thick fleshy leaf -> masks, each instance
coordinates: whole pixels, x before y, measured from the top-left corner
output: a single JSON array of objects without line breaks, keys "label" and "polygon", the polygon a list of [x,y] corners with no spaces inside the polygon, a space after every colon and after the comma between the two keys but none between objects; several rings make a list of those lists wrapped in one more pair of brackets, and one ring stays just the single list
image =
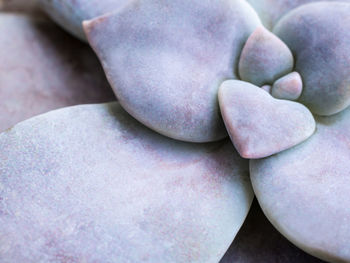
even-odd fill
[{"label": "thick fleshy leaf", "polygon": [[245,219],[253,198],[248,171],[248,162],[239,157],[229,140],[208,144],[193,144],[176,141],[162,136],[148,129],[133,119],[116,103],[78,106],[54,111],[23,122],[0,136],[0,184],[1,188],[0,217],[0,258],[5,262],[172,262],[218,262],[225,252]]},{"label": "thick fleshy leaf", "polygon": [[349,0],[247,0],[254,8],[258,12],[259,16],[264,24],[268,29],[272,29],[274,25],[278,22],[278,20],[290,11],[299,6],[313,2],[329,1],[330,2],[350,2]]},{"label": "thick fleshy leaf", "polygon": [[302,92],[303,87],[302,80],[300,74],[296,72],[292,72],[292,73],[286,75],[279,79],[274,83],[271,91],[271,95],[276,98],[279,99],[297,100],[300,96]]},{"label": "thick fleshy leaf", "polygon": [[82,40],[87,41],[83,30],[82,23],[85,20],[91,19],[119,9],[128,4],[131,0],[64,0],[38,0],[40,3],[42,8],[53,20],[64,28],[71,33]]},{"label": "thick fleshy leaf", "polygon": [[250,36],[245,44],[240,57],[239,64],[239,74],[241,79],[256,85],[261,86],[267,84],[273,84],[273,82],[284,75],[289,73],[293,70],[294,62],[293,55],[287,46],[277,37],[265,28],[263,26],[259,26]]},{"label": "thick fleshy leaf", "polygon": [[330,117],[317,117],[317,132],[305,142],[293,148],[263,160],[252,160],[250,166],[252,183],[257,197],[266,215],[279,231],[295,244],[311,254],[331,262],[350,262],[350,197],[350,108],[338,114]]},{"label": "thick fleshy leaf", "polygon": [[273,31],[287,44],[294,54],[296,60],[295,71],[299,72],[303,80],[303,92],[299,100],[309,108],[314,113],[321,115],[330,115],[339,112],[350,105],[350,32],[349,28],[350,24],[349,16],[350,12],[350,3],[334,2],[319,2],[317,3],[308,4],[295,9],[282,18],[275,27]]},{"label": "thick fleshy leaf", "polygon": [[16,14],[0,14],[0,118],[0,132],[25,119],[44,112],[61,107],[85,103],[103,102],[116,100],[110,88],[98,60],[92,50],[86,45],[68,35],[50,21],[46,19]]},{"label": "thick fleshy leaf", "polygon": [[284,100],[275,99],[263,89],[246,82],[235,80],[228,80],[223,83],[219,90],[219,100],[221,112],[227,129],[231,139],[236,148],[242,157],[252,159],[259,158],[263,158],[287,149],[300,143],[310,137],[313,133],[315,129],[315,121],[312,115],[308,109],[300,103]]},{"label": "thick fleshy leaf", "polygon": [[164,135],[180,140],[198,142],[215,141],[227,136],[220,114],[217,99],[217,94],[220,83],[227,78],[236,78],[235,72],[241,50],[248,37],[261,22],[254,11],[244,0],[219,0],[214,2],[209,0],[140,0],[136,0],[121,11],[117,13],[99,18],[85,23],[85,28],[89,41],[100,58],[110,81],[120,102],[129,113],[144,124]]},{"label": "thick fleshy leaf", "polygon": [[243,225],[229,249],[225,254],[220,263],[325,263],[325,262],[309,255],[296,247],[278,232],[268,220],[263,213],[257,202],[255,200]]}]

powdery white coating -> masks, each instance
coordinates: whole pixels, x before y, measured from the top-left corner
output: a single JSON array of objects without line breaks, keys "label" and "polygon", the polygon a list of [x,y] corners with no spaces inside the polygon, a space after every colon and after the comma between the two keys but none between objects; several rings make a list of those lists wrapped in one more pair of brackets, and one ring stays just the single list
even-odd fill
[{"label": "powdery white coating", "polygon": [[220,263],[325,263],[325,262],[310,255],[304,252],[295,246],[279,233],[268,220],[263,213],[257,201],[255,200],[242,227],[230,247],[221,260]]},{"label": "powdery white coating", "polygon": [[240,57],[239,64],[239,74],[241,79],[256,85],[261,86],[267,84],[273,84],[274,81],[293,70],[294,62],[293,55],[289,49],[282,41],[263,26],[259,26],[250,36],[245,44]]},{"label": "powdery white coating", "polygon": [[86,41],[86,37],[83,30],[82,23],[85,20],[91,19],[119,9],[130,2],[132,0],[39,0],[41,7],[54,21],[60,25],[69,32],[84,41]]},{"label": "powdery white coating", "polygon": [[300,96],[302,92],[303,86],[302,80],[300,74],[297,72],[293,72],[291,73],[286,75],[279,79],[274,83],[272,88],[271,95],[276,98],[279,99],[297,100]]},{"label": "powdery white coating", "polygon": [[307,252],[330,262],[350,262],[350,173],[350,108],[338,114],[330,117],[317,117],[317,132],[305,142],[289,150],[262,160],[252,160],[250,164],[251,178],[256,195],[266,215],[278,230],[296,245]]},{"label": "powdery white coating", "polygon": [[49,20],[25,15],[2,13],[0,19],[0,132],[23,120],[38,114],[62,107],[85,103],[103,102],[116,100],[105,77],[101,66],[95,55],[89,47],[66,34]]},{"label": "powdery white coating", "polygon": [[192,144],[179,142],[162,136],[148,129],[132,118],[116,103],[109,104],[77,106],[54,111],[23,122],[0,136],[0,257],[2,262],[169,262],[218,262],[225,252],[245,219],[253,198],[248,171],[248,162],[239,157],[229,140],[208,144]]},{"label": "powdery white coating", "polygon": [[98,55],[103,65],[109,80],[122,106],[133,116],[147,126],[166,136],[184,141],[203,142],[218,140],[227,136],[220,114],[217,99],[218,87],[223,80],[230,78],[236,78],[236,67],[241,50],[247,38],[261,22],[253,10],[244,0],[219,0],[214,2],[210,0],[136,0],[119,12],[112,15],[102,17],[83,23],[90,43]]},{"label": "powdery white coating", "polygon": [[[278,20],[290,11],[297,7],[308,3],[326,1],[324,0],[247,0],[254,8],[257,12],[263,23],[268,29],[272,29],[274,25],[278,22]],[[349,0],[327,0],[330,2],[350,2]]]},{"label": "powdery white coating", "polygon": [[350,32],[349,28],[350,22],[350,3],[334,2],[321,2],[304,5],[293,10],[281,19],[275,27],[273,31],[287,44],[294,54],[296,60],[295,71],[299,72],[303,80],[303,92],[299,101],[304,104],[314,113],[320,115],[331,115],[341,111],[350,105]]},{"label": "powdery white coating", "polygon": [[262,89],[249,83],[237,80],[227,80],[221,85],[219,91],[219,100],[221,112],[228,132],[235,147],[242,157],[251,159],[267,157],[294,146],[309,138],[313,133],[315,129],[315,121],[309,110],[301,104],[291,101],[274,99],[272,96]]}]

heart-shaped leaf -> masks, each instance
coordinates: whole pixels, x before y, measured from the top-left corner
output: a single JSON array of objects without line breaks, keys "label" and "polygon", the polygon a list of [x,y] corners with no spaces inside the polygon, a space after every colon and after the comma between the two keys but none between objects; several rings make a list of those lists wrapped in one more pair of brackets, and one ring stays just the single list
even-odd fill
[{"label": "heart-shaped leaf", "polygon": [[236,148],[242,157],[247,158],[263,158],[287,149],[300,143],[312,135],[315,129],[315,122],[313,117],[309,110],[301,104],[291,101],[274,99],[272,96],[262,89],[249,83],[236,80],[228,80],[223,83],[219,90],[219,99],[221,111],[228,132]]}]

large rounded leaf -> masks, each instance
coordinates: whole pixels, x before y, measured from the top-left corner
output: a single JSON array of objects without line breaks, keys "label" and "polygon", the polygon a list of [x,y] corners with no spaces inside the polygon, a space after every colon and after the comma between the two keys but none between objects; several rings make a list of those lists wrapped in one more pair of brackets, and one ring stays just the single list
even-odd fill
[{"label": "large rounded leaf", "polygon": [[317,132],[305,142],[295,147],[271,157],[259,160],[252,160],[250,164],[251,178],[256,195],[266,215],[279,231],[298,246],[313,255],[332,262],[350,262],[350,173],[350,108],[345,111],[332,117],[318,117]]},{"label": "large rounded leaf", "polygon": [[0,257],[3,262],[144,262],[218,262],[229,246],[247,215],[253,196],[248,173],[248,162],[240,158],[229,141],[207,144],[188,144],[169,139],[146,128],[133,119],[116,103],[109,104],[78,106],[55,111],[23,122],[0,136]]},{"label": "large rounded leaf", "polygon": [[222,81],[229,78],[236,78],[238,60],[242,47],[249,36],[260,23],[259,19],[253,9],[243,0],[220,0],[216,1],[206,0],[136,0],[119,12],[98,18],[85,23],[85,29],[90,43],[100,58],[109,79],[122,106],[133,116],[147,126],[164,135],[180,140],[196,142],[204,142],[217,140],[227,136],[220,114],[217,98],[218,88]]},{"label": "large rounded leaf", "polygon": [[303,84],[303,91],[299,101],[308,106],[313,113],[320,115],[331,115],[341,111],[350,105],[350,15],[350,3],[336,2],[319,2],[305,5],[293,10],[281,19],[274,28],[273,32],[276,34],[285,42],[295,55],[295,70],[302,76]]}]

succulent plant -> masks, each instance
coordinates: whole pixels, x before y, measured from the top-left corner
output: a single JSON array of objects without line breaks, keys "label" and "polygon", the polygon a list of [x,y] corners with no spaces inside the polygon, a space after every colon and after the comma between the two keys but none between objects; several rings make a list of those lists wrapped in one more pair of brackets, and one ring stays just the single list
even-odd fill
[{"label": "succulent plant", "polygon": [[[106,102],[111,99],[112,89],[119,102],[75,106],[46,113],[20,123],[0,135],[0,261],[12,262],[220,262],[248,263],[253,262],[350,262],[350,1],[278,0],[131,0],[77,0],[39,0],[36,4],[62,27],[91,46],[101,63],[110,85],[109,89],[99,64],[88,46],[70,38],[42,18],[31,19],[26,15],[0,15],[0,60],[5,63],[0,68],[0,109],[0,130],[39,113],[74,104]],[[255,193],[257,199],[244,224]],[[299,251],[292,243],[309,254]],[[10,118],[13,111],[19,116]]]}]

